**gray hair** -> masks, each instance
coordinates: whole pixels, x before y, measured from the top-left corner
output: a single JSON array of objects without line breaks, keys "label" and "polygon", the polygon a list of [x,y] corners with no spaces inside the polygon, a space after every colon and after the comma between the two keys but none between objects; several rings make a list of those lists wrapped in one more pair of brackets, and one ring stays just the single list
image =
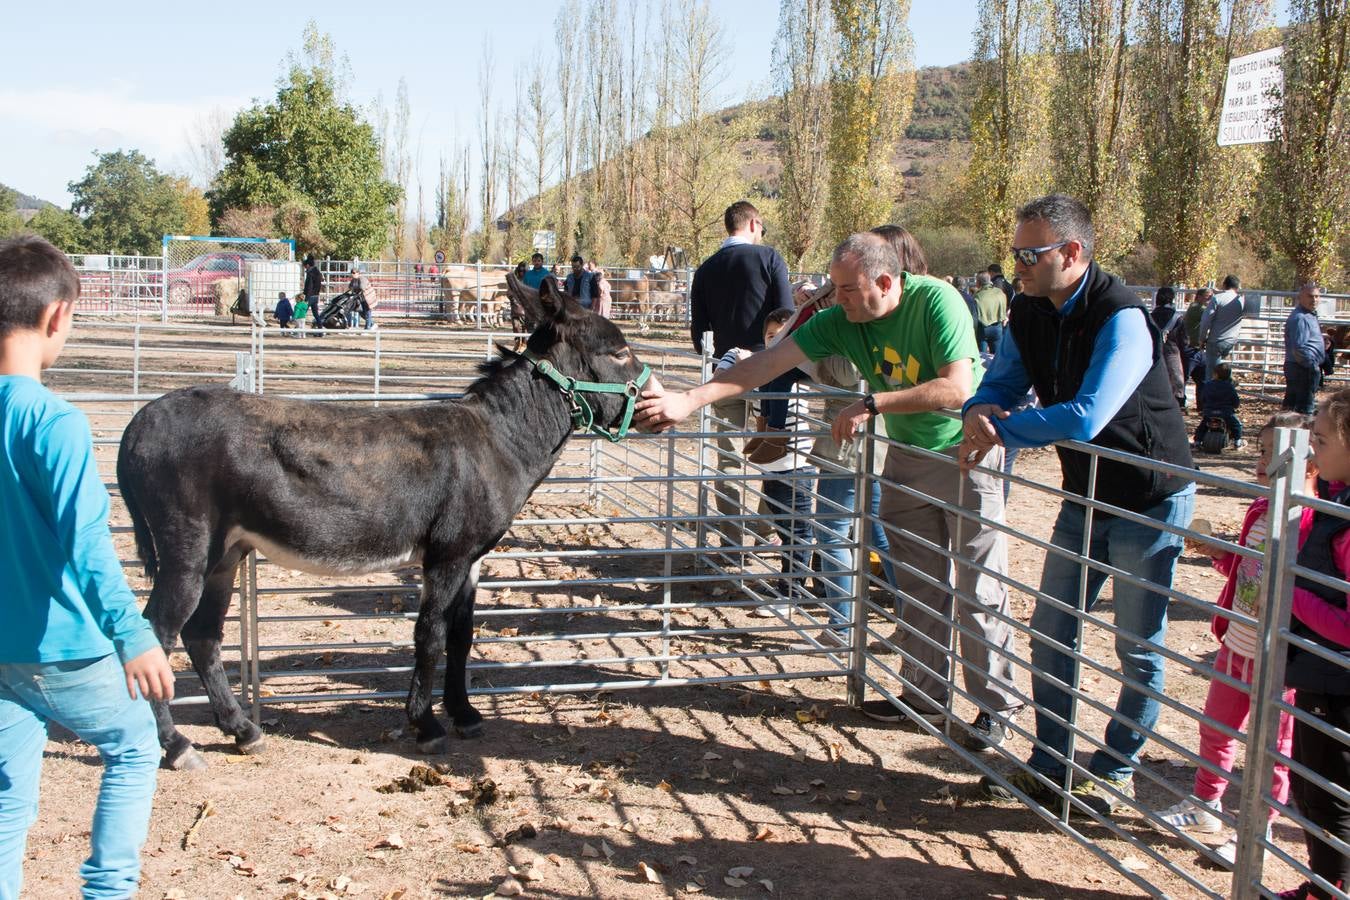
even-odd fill
[{"label": "gray hair", "polygon": [[1091,259],[1094,247],[1094,230],[1089,211],[1084,204],[1072,197],[1061,194],[1051,194],[1030,201],[1016,211],[1017,222],[1038,221],[1046,222],[1061,240],[1078,242],[1082,247],[1085,258]]},{"label": "gray hair", "polygon": [[989,287],[992,283],[989,274],[986,272],[979,272],[976,276],[976,284],[978,289],[983,289]]},{"label": "gray hair", "polygon": [[884,238],[870,232],[859,232],[851,235],[839,244],[832,254],[831,265],[842,262],[845,256],[855,258],[865,278],[871,282],[884,273],[896,278],[902,270],[901,262],[892,244]]}]

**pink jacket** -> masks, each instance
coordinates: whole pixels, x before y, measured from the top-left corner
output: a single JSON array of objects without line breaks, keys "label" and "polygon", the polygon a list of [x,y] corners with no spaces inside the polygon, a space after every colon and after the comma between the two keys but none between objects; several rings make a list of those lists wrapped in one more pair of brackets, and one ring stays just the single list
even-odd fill
[{"label": "pink jacket", "polygon": [[[1243,556],[1231,551],[1226,551],[1220,556],[1212,559],[1212,566],[1227,578],[1216,602],[1220,609],[1232,610],[1236,587],[1238,565]],[[1237,543],[1243,546],[1255,522],[1267,513],[1268,501],[1263,497],[1258,497],[1251,504],[1246,512]],[[1313,518],[1313,510],[1306,507],[1302,510],[1299,540],[1300,548],[1310,532]],[[1230,620],[1217,614],[1211,621],[1211,630],[1217,639],[1222,640],[1227,630]],[[1309,592],[1296,590],[1295,604],[1297,609],[1297,594]],[[1337,549],[1339,559],[1340,546],[1338,542]]]}]

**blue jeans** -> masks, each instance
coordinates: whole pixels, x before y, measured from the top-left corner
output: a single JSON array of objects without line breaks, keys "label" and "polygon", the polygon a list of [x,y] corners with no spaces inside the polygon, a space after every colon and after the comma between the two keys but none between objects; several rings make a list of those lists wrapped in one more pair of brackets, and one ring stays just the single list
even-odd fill
[{"label": "blue jeans", "polygon": [[981,350],[986,350],[990,355],[997,356],[998,348],[1003,336],[1004,329],[1001,323],[982,325],[983,345]]},{"label": "blue jeans", "polygon": [[[1134,763],[1159,715],[1159,703],[1132,685],[1140,685],[1160,693],[1165,681],[1162,655],[1130,639],[1129,634],[1160,645],[1166,632],[1168,599],[1164,594],[1118,580],[1113,587],[1114,624],[1125,634],[1116,637],[1115,648],[1123,678],[1115,709],[1125,719],[1140,726],[1136,729],[1113,718],[1106,727],[1105,744],[1113,752],[1095,751],[1087,769],[1094,775],[1116,779],[1131,777]],[[1066,768],[1047,751],[1046,746],[1067,757],[1070,733],[1062,721],[1070,721],[1071,693],[1038,675],[1042,673],[1071,685],[1079,663],[1060,648],[1077,649],[1075,615],[1044,599],[1038,599],[1031,619],[1032,643],[1031,654],[1037,742],[1028,765],[1058,781]],[[1089,556],[1164,588],[1170,588],[1183,541],[1180,536],[1098,512],[1094,514]],[[1040,591],[1076,610],[1082,566],[1077,562],[1054,553],[1046,553]],[[1062,504],[1051,538],[1052,545],[1081,554],[1085,513],[1084,506],[1067,500]],[[1194,510],[1195,490],[1193,484],[1141,514],[1176,527],[1188,527]],[[1107,575],[1088,569],[1087,610],[1094,608]]]},{"label": "blue jeans", "polygon": [[812,522],[812,486],[815,469],[810,466],[775,474],[784,476],[780,478],[765,477],[762,484],[766,500],[766,507],[770,515],[786,517],[791,516],[790,520],[776,519],[772,525],[784,545],[793,544],[799,545],[801,549],[783,552],[781,570],[784,575],[794,574],[796,579],[785,579],[779,590],[785,595],[799,597],[804,593],[799,586],[809,570],[810,545],[813,537]]},{"label": "blue jeans", "polygon": [[[856,479],[851,476],[821,477],[817,480],[816,525],[817,550],[823,570],[845,570],[850,572],[854,570],[853,552],[840,544],[848,544],[853,519],[848,514],[856,509]],[[825,596],[830,602],[826,604],[834,621],[847,623],[852,621],[852,602],[853,592],[853,575],[823,578]],[[881,490],[877,487],[871,491],[870,547],[878,551],[881,557],[885,578],[889,584],[895,585],[894,567],[889,559],[889,543],[879,518]],[[843,512],[826,500],[843,508]]]},{"label": "blue jeans", "polygon": [[149,702],[129,697],[122,665],[114,653],[98,659],[46,664],[0,664],[0,900],[19,897],[27,831],[37,817],[39,785],[48,721],[56,721],[99,750],[105,766],[93,819],[90,856],[80,868],[84,898],[124,898],[136,893],[141,868],[140,851],[146,837],[161,752]]}]

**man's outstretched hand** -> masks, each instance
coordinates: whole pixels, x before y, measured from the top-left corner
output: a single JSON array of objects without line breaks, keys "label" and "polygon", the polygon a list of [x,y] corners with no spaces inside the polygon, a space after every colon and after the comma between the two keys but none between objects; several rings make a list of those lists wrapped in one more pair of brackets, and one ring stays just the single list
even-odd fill
[{"label": "man's outstretched hand", "polygon": [[663,432],[669,430],[692,413],[695,407],[686,392],[666,392],[661,384],[653,380],[642,393],[642,398],[635,406],[635,419],[640,429],[652,432]]}]

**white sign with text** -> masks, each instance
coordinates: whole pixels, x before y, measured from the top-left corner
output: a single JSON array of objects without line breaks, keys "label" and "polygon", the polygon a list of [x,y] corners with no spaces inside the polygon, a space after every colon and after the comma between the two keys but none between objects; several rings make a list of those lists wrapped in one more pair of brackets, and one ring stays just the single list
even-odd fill
[{"label": "white sign with text", "polygon": [[1233,59],[1229,63],[1222,111],[1219,125],[1218,146],[1228,146],[1268,142],[1274,140],[1278,124],[1278,111],[1279,95],[1283,88],[1282,47],[1277,47]]}]

